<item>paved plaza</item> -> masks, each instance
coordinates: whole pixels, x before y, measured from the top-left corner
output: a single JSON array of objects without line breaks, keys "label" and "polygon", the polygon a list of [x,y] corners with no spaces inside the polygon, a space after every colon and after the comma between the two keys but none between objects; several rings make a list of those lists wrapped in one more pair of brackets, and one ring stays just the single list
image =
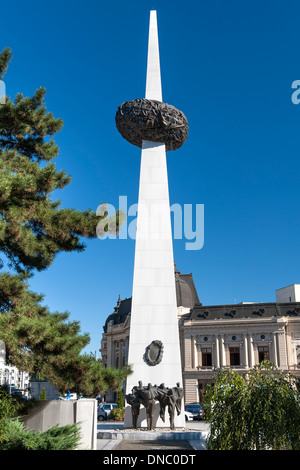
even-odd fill
[{"label": "paved plaza", "polygon": [[[173,440],[165,439],[150,440],[146,439],[97,439],[97,450],[112,450],[116,451],[121,450],[179,450],[205,450],[205,440],[209,431],[209,424],[205,421],[190,421],[186,423],[186,432],[190,431],[199,432],[201,433],[201,438],[196,440],[192,439],[171,439]],[[97,427],[97,433],[105,432],[122,431],[124,430],[124,422],[109,422],[98,422]],[[155,431],[151,431],[151,433],[155,433]]]}]

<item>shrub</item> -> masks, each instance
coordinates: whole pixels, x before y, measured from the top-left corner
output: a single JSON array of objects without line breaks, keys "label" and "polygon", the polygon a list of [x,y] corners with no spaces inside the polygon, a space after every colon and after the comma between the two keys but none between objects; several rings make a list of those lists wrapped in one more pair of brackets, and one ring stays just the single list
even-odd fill
[{"label": "shrub", "polygon": [[80,439],[80,432],[78,423],[64,426],[54,426],[43,432],[30,430],[25,428],[18,418],[11,418],[7,420],[7,424],[3,441],[0,444],[0,450],[75,450],[79,443]]},{"label": "shrub", "polygon": [[110,416],[113,420],[117,421],[120,421],[124,419],[124,408],[116,408],[112,410],[111,411]]},{"label": "shrub", "polygon": [[5,387],[0,387],[0,443],[3,439],[6,431],[7,421],[10,417],[14,416],[18,409],[18,401],[13,397],[6,391]]},{"label": "shrub", "polygon": [[210,436],[207,441],[207,450],[300,450],[300,409],[299,398],[294,379],[290,376],[284,376],[282,372],[268,361],[264,361],[243,376],[232,370],[225,370],[218,374],[213,384],[207,388],[205,399],[208,412],[208,418],[211,422]]}]

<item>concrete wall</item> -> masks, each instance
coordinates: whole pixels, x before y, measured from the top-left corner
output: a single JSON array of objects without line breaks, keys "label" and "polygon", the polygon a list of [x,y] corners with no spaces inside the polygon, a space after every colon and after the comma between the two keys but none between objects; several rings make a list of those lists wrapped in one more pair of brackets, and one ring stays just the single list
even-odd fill
[{"label": "concrete wall", "polygon": [[77,450],[96,450],[97,446],[97,400],[91,399],[82,399],[80,400],[51,400],[41,401],[37,407],[29,413],[29,415],[23,418],[22,421],[27,428],[37,431],[44,431],[53,426],[58,425],[62,426],[76,423],[80,423],[82,437]]},{"label": "concrete wall", "polygon": [[43,388],[45,388],[46,396],[46,400],[57,400],[59,397],[59,392],[50,382],[42,381],[31,381],[30,384],[31,397],[36,399],[38,400],[40,399]]}]

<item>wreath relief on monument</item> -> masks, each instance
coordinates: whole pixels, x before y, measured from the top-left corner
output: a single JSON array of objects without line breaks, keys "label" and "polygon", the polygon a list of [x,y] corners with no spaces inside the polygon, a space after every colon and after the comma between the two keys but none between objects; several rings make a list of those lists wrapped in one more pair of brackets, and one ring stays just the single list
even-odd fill
[{"label": "wreath relief on monument", "polygon": [[151,342],[151,344],[146,347],[146,352],[145,350],[144,358],[147,364],[151,366],[154,366],[158,364],[162,361],[164,347],[162,342],[159,340],[155,340]]},{"label": "wreath relief on monument", "polygon": [[141,148],[143,140],[159,143],[165,143],[166,147],[166,151],[175,150],[181,147],[187,138],[188,134],[188,122],[184,114],[172,105],[154,100],[144,99],[137,99],[128,101],[119,106],[115,118],[116,126],[122,137],[132,144]]}]

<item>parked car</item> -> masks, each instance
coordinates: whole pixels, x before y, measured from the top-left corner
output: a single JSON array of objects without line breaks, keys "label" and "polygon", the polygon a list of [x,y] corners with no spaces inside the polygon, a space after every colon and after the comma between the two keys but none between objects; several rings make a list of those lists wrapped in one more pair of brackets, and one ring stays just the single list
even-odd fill
[{"label": "parked car", "polygon": [[192,413],[188,411],[185,410],[185,421],[193,421],[194,418]]},{"label": "parked car", "polygon": [[109,419],[110,413],[112,409],[117,408],[117,404],[113,403],[101,403],[98,407],[98,420],[101,421]]},{"label": "parked car", "polygon": [[193,419],[202,420],[200,419],[205,419],[205,411],[204,407],[202,403],[192,403],[185,406],[185,411],[186,411],[190,412],[193,416]]}]

